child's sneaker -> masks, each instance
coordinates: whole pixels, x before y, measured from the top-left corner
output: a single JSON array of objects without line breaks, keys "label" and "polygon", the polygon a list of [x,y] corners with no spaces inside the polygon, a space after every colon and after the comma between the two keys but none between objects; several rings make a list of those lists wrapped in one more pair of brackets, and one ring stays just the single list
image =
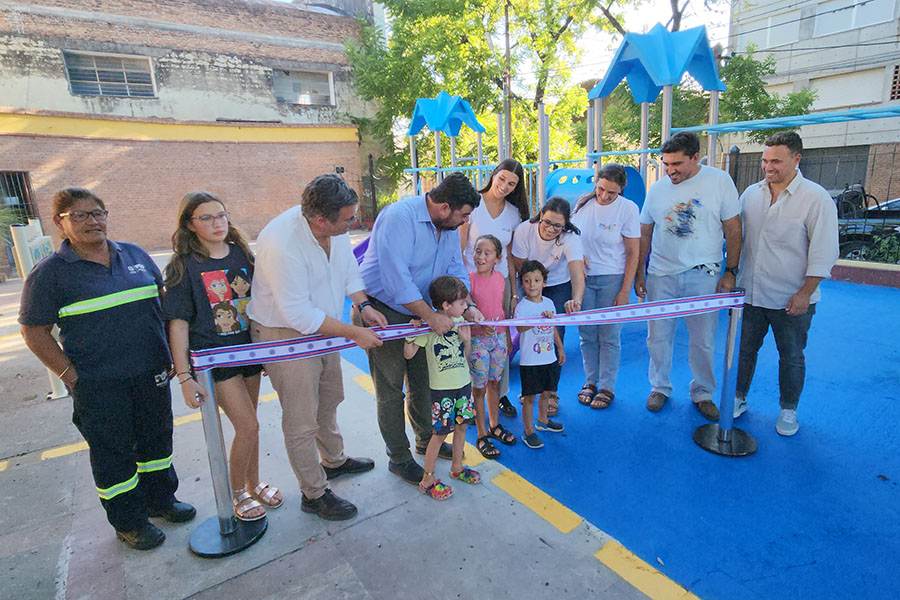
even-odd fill
[{"label": "child's sneaker", "polygon": [[748,409],[748,403],[746,399],[738,396],[736,396],[734,400],[733,418],[737,418],[744,414]]},{"label": "child's sneaker", "polygon": [[540,431],[553,432],[561,432],[564,430],[564,426],[560,423],[548,419],[546,424],[539,421],[535,422],[534,428]]},{"label": "child's sneaker", "polygon": [[507,417],[512,418],[516,417],[518,413],[516,407],[509,401],[508,397],[504,395],[500,398],[499,403],[499,409],[502,414]]},{"label": "child's sneaker", "polygon": [[522,440],[528,448],[537,449],[542,448],[544,444],[540,438],[533,431],[531,434],[527,434],[522,436]]}]

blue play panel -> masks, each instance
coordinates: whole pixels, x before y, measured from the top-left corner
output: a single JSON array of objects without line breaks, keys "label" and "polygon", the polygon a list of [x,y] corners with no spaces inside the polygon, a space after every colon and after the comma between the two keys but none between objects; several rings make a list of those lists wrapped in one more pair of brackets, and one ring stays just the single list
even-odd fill
[{"label": "blue play panel", "polygon": [[[771,334],[761,350],[748,412],[735,423],[756,438],[760,449],[752,457],[728,459],[711,454],[695,445],[690,434],[706,421],[691,405],[688,395],[687,336],[682,322],[678,328],[672,379],[677,391],[659,414],[646,411],[647,375],[646,325],[636,324],[623,328],[623,351],[615,402],[607,410],[593,410],[577,403],[576,395],[584,381],[576,329],[566,335],[567,358],[560,385],[562,434],[540,433],[546,447],[535,451],[521,444],[501,448],[501,462],[607,533],[664,574],[702,599],[888,599],[900,597],[900,572],[895,563],[900,551],[900,470],[897,402],[900,379],[900,290],[826,281],[810,334],[807,356],[807,381],[799,409],[800,431],[790,439],[777,435],[774,426],[778,415],[777,354]],[[721,371],[726,314],[721,312],[716,364]],[[358,349],[344,352],[344,357],[367,371],[365,353]],[[523,432],[520,419],[500,418],[518,436]],[[517,367],[513,368],[510,398],[515,398],[519,389]]]}]

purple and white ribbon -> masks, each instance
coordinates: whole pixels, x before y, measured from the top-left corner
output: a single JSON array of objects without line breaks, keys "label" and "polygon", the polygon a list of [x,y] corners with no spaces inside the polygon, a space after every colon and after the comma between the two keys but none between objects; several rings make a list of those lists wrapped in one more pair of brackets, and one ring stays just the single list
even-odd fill
[{"label": "purple and white ribbon", "polygon": [[[278,362],[314,357],[354,347],[356,343],[347,338],[312,335],[290,339],[215,348],[189,352],[194,370],[200,372],[219,367],[230,367]],[[744,302],[744,291],[736,291],[727,293],[681,298],[584,311],[567,315],[559,315],[551,319],[553,326],[600,325],[655,320],[689,316],[743,306]],[[429,333],[430,327],[415,327],[410,324],[397,324],[373,330],[383,342]],[[487,326],[529,326],[546,325],[548,320],[545,316],[470,323]]]}]

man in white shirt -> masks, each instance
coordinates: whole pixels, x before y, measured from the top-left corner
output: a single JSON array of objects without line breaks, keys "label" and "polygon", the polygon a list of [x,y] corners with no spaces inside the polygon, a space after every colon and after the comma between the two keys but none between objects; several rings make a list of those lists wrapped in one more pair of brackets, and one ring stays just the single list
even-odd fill
[{"label": "man in white shirt", "polygon": [[[258,236],[252,297],[247,310],[251,323],[251,335],[254,342],[281,340],[312,334],[349,338],[366,350],[382,344],[373,330],[340,321],[346,295],[357,305],[366,324],[373,326],[386,326],[386,319],[367,301],[348,233],[358,208],[358,194],[335,174],[316,176],[304,189],[300,206],[289,209],[271,221]],[[375,463],[369,458],[350,458],[346,456],[336,417],[337,407],[344,397],[339,353],[331,353],[310,358],[266,364],[266,368],[282,406],[282,425],[288,457],[302,490],[301,509],[329,520],[345,520],[357,515],[357,507],[336,495],[328,488],[327,480],[341,475],[371,470]]]},{"label": "man in white shirt", "polygon": [[812,318],[821,295],[818,284],[828,276],[839,255],[837,213],[834,201],[823,187],[804,178],[798,169],[802,151],[802,140],[796,132],[780,132],[767,139],[761,163],[765,179],[747,188],[741,196],[744,240],[738,284],[746,290],[738,367],[734,416],[739,416],[748,409],[746,398],[756,365],[757,354],[771,325],[779,354],[780,417],[776,424],[776,431],[783,436],[794,435],[799,428],[796,412],[805,377],[805,349]]},{"label": "man in white shirt", "polygon": [[[667,176],[651,185],[641,212],[641,236],[639,262],[634,284],[637,296],[652,301],[730,291],[734,287],[741,244],[740,208],[736,188],[726,172],[700,164],[699,139],[695,133],[679,132],[664,143],[660,151]],[[689,364],[693,377],[690,386],[690,398],[703,416],[710,420],[718,420],[718,409],[713,400],[716,382],[713,370],[714,338],[718,321],[717,312],[685,317],[689,338]],[[648,375],[652,390],[647,400],[647,409],[656,413],[674,391],[670,380],[676,319],[648,321],[648,348],[650,356]],[[723,270],[722,240],[724,236],[728,262]],[[648,253],[650,257],[646,279],[643,269]]]}]

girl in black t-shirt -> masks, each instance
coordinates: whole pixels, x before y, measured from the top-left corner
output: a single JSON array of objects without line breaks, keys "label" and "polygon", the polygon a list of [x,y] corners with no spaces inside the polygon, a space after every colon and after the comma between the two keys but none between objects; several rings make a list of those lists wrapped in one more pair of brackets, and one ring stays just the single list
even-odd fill
[{"label": "girl in black t-shirt", "polygon": [[[245,312],[250,298],[253,269],[253,256],[243,235],[231,223],[223,203],[213,194],[201,191],[188,193],[181,202],[177,229],[172,237],[174,253],[165,271],[166,292],[163,304],[165,317],[168,322],[169,341],[177,376],[187,407],[198,408],[205,400],[207,392],[194,377],[190,367],[189,350],[193,350],[250,343],[249,323]],[[236,517],[247,522],[265,517],[265,508],[276,508],[282,504],[283,496],[278,489],[260,481],[258,471],[259,440],[256,413],[259,393],[261,365],[212,369],[216,399],[233,425],[235,432],[230,454],[230,476]]]}]

